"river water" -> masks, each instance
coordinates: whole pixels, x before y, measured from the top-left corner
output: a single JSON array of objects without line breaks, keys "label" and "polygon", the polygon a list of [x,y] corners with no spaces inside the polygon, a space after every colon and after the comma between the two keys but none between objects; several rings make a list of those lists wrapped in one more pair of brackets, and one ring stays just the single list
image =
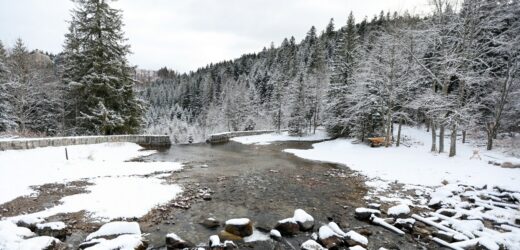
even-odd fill
[{"label": "river water", "polygon": [[[200,199],[190,201],[191,208],[187,209],[164,207],[153,211],[139,221],[144,233],[150,233],[149,237],[151,246],[159,249],[164,247],[164,235],[173,232],[187,240],[196,244],[206,243],[210,235],[217,234],[223,227],[216,229],[207,229],[199,223],[210,217],[223,221],[234,218],[250,218],[259,230],[272,228],[278,220],[292,217],[294,209],[302,208],[316,219],[315,229],[330,220],[334,220],[345,230],[366,230],[372,233],[369,239],[369,249],[376,249],[380,247],[402,249],[418,249],[423,248],[409,236],[399,237],[383,228],[354,219],[354,208],[365,206],[369,202],[363,199],[368,191],[364,183],[365,178],[341,165],[305,160],[282,151],[287,148],[307,149],[313,144],[309,142],[276,142],[270,145],[245,145],[234,142],[215,145],[205,144],[176,145],[144,159],[150,161],[173,161],[186,163],[184,170],[171,176],[168,181],[182,185],[187,196],[201,188],[208,188],[212,190],[212,199],[208,201]],[[300,244],[310,238],[310,231],[291,238],[287,238],[282,242],[267,241],[263,242],[240,244],[241,248],[270,249],[299,249]]]}]

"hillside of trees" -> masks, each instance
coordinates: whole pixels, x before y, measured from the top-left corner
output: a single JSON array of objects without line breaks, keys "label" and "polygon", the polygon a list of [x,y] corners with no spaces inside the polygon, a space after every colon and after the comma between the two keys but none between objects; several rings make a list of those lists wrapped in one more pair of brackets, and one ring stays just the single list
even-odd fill
[{"label": "hillside of trees", "polygon": [[140,90],[141,94],[149,103],[146,115],[146,131],[150,133],[171,134],[176,142],[185,142],[190,136],[200,141],[215,132],[262,129],[287,129],[294,135],[313,134],[317,127],[324,126],[333,137],[356,137],[363,140],[371,136],[383,136],[390,138],[395,129],[398,138],[392,138],[399,143],[401,126],[424,124],[432,134],[432,151],[445,151],[445,134],[450,133],[449,155],[455,155],[457,135],[462,135],[464,142],[466,134],[487,137],[487,149],[493,148],[493,139],[500,133],[520,132],[520,46],[520,1],[465,0],[457,10],[446,1],[436,0],[431,2],[434,9],[431,15],[424,17],[413,16],[407,13],[385,13],[357,22],[351,12],[347,24],[336,29],[333,19],[324,31],[318,32],[313,26],[302,41],[298,42],[292,37],[285,39],[278,48],[273,45],[258,53],[245,55],[234,60],[209,65],[196,71],[183,74],[163,68],[157,72],[158,80]]}]

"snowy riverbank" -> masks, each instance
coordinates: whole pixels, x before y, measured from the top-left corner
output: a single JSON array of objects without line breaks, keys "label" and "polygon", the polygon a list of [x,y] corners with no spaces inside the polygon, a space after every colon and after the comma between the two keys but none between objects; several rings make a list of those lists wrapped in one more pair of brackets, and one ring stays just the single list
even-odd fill
[{"label": "snowy riverbank", "polygon": [[497,152],[480,149],[481,160],[470,159],[475,146],[459,143],[457,145],[457,155],[451,158],[445,153],[430,153],[430,145],[431,135],[422,129],[405,127],[402,132],[410,146],[372,148],[364,144],[354,144],[352,139],[339,139],[313,144],[313,149],[304,150],[290,149],[284,151],[305,159],[339,163],[344,164],[350,168],[359,171],[370,178],[378,178],[388,181],[396,181],[406,184],[433,186],[439,186],[444,181],[451,183],[458,183],[476,186],[499,186],[507,189],[520,190],[520,169],[504,168],[487,163],[490,161],[519,163],[520,159],[507,157]]},{"label": "snowy riverbank", "polygon": [[50,147],[25,150],[11,150],[0,152],[0,204],[7,202],[17,197],[38,194],[30,187],[51,183],[65,183],[80,180],[88,182],[87,192],[65,197],[61,200],[61,204],[39,213],[32,215],[38,217],[44,217],[63,212],[76,212],[85,209],[95,218],[106,219],[121,217],[138,217],[145,214],[156,205],[173,199],[182,189],[177,185],[166,185],[151,173],[168,173],[182,169],[181,163],[169,162],[126,162],[137,157],[146,156],[157,152],[153,150],[145,150],[135,143],[103,143],[101,144],[66,146],[69,160],[65,159],[65,147]]}]

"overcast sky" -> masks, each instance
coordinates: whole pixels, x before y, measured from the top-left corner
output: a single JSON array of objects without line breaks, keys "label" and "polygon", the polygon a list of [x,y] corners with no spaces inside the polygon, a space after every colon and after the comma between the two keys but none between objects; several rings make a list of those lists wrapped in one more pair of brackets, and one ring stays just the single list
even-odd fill
[{"label": "overcast sky", "polygon": [[[313,24],[319,30],[323,30],[331,18],[335,19],[336,28],[345,25],[348,12],[353,11],[358,22],[366,15],[370,18],[383,10],[424,14],[430,10],[426,0],[242,0],[119,0],[111,5],[123,10],[126,34],[132,47],[133,54],[129,58],[131,63],[145,69],[157,69],[164,66],[183,72],[194,70],[209,63],[238,57],[245,53],[256,52],[269,45],[272,41],[278,46],[285,37],[294,36],[299,42]],[[10,48],[17,37],[22,38],[30,49],[39,49],[55,53],[61,52],[65,33],[68,25],[66,21],[70,19],[70,10],[74,4],[68,0],[0,0],[0,40]]]}]

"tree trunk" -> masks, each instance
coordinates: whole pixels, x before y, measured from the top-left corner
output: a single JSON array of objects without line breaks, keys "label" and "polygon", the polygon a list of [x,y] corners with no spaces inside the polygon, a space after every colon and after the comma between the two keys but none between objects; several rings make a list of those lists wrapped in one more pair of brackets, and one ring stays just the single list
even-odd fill
[{"label": "tree trunk", "polygon": [[437,148],[436,150],[436,130],[433,118],[431,121],[431,129],[432,141],[431,152],[436,152]]},{"label": "tree trunk", "polygon": [[402,125],[402,121],[401,119],[399,120],[398,131],[396,145],[396,147],[399,147],[400,146],[401,132]]},{"label": "tree trunk", "polygon": [[425,124],[426,122],[426,127],[427,131],[425,132],[430,132],[430,121],[429,123],[426,119]]},{"label": "tree trunk", "polygon": [[392,124],[391,117],[391,113],[392,112],[388,111],[387,118],[386,134],[385,143],[385,147],[389,147],[390,145]]},{"label": "tree trunk", "polygon": [[457,130],[456,125],[453,125],[452,128],[450,139],[450,144],[449,157],[452,157],[456,155],[456,148]]},{"label": "tree trunk", "polygon": [[464,144],[466,141],[466,131],[464,131],[466,130],[462,131],[462,143]]},{"label": "tree trunk", "polygon": [[441,125],[440,127],[439,136],[439,151],[437,152],[442,153],[444,152],[444,139],[445,129],[445,125]]},{"label": "tree trunk", "polygon": [[487,133],[487,150],[492,150],[493,146],[493,137],[491,132],[489,130]]}]

